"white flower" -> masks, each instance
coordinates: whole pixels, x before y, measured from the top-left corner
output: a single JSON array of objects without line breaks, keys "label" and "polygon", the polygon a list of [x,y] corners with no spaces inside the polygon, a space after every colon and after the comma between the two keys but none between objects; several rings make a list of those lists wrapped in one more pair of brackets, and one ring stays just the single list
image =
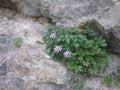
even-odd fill
[{"label": "white flower", "polygon": [[50,36],[50,38],[54,39],[55,37],[56,39],[56,33],[52,33]]},{"label": "white flower", "polygon": [[54,51],[58,53],[62,51],[62,47],[60,45],[56,45],[54,48]]},{"label": "white flower", "polygon": [[71,57],[72,54],[71,51],[66,50],[68,51],[64,52],[64,56],[67,57]]}]

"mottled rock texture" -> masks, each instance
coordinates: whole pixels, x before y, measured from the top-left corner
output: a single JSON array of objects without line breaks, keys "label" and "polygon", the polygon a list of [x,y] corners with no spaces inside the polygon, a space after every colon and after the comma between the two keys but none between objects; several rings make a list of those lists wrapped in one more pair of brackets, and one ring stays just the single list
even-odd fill
[{"label": "mottled rock texture", "polygon": [[[28,19],[22,18],[22,19],[17,17],[17,19],[9,20],[6,18],[2,18],[0,17],[0,90],[67,90],[68,89],[64,81],[66,80],[66,75],[67,71],[66,71],[65,67],[58,63],[50,60],[49,56],[45,53],[45,46],[42,40],[42,35],[46,28],[42,25],[38,23]],[[51,18],[53,20],[57,20],[61,21],[65,23],[69,23],[74,26],[81,28],[83,28],[87,25],[91,28],[98,32],[99,34],[104,36],[107,40],[111,49],[115,52],[119,54],[120,54],[120,0],[0,0],[0,7],[11,8],[23,13],[25,15],[36,17],[38,17],[42,16]],[[88,81],[86,86],[88,85],[92,86],[97,90],[111,90],[108,88],[103,88],[99,79],[95,79]],[[20,48],[16,48],[14,44],[12,42],[13,38],[17,38],[15,37],[20,37],[24,40]],[[112,60],[115,62],[110,64],[112,68],[108,69],[107,73],[109,73],[111,69],[113,72],[116,68],[116,64],[113,64],[115,63],[119,64],[120,58],[113,58],[115,56],[112,56]],[[1,15],[2,12],[0,12],[0,16]],[[96,84],[96,87],[93,85]],[[117,62],[114,61],[117,60]],[[110,89],[113,90],[115,89]]]},{"label": "mottled rock texture", "polygon": [[[65,67],[59,63],[52,60],[50,58],[46,53],[45,50],[45,45],[42,39],[43,32],[47,31],[46,30],[46,25],[47,25],[49,21],[46,17],[37,19],[35,18],[28,17],[11,11],[12,10],[8,10],[2,9],[0,7],[0,90],[71,90],[67,84],[66,82],[68,81],[66,75],[67,71]],[[117,45],[116,48],[118,45],[119,39],[116,39],[116,37],[119,38],[119,26],[114,27],[109,30],[106,29],[106,32],[109,31],[116,31],[109,34],[108,33],[101,32],[105,30],[102,24],[95,19],[89,17],[84,17],[84,18],[76,20],[77,24],[73,23],[73,25],[75,24],[78,28],[80,25],[80,28],[85,26],[85,24],[90,25],[90,27],[94,29],[103,35],[108,36],[107,38],[111,38],[109,42],[111,42],[111,45]],[[96,90],[118,90],[116,89],[111,87],[107,87],[102,84],[102,80],[101,77],[95,77],[87,79],[85,86],[86,87],[92,87]],[[104,74],[107,74],[115,72],[117,70],[117,66],[120,65],[120,57],[115,55],[110,55],[110,63],[109,67],[105,70]],[[21,46],[22,47],[17,48],[15,44],[13,44],[13,40],[19,37],[23,39],[23,42]],[[116,40],[115,42],[113,41]]]},{"label": "mottled rock texture", "polygon": [[[100,12],[100,13],[104,11],[108,10],[114,5],[114,1],[110,0],[10,0],[4,1],[6,0],[1,0],[0,2],[0,6],[6,7],[10,7],[14,6],[12,4],[16,5],[17,6],[16,8],[24,13],[24,14],[34,16],[40,16],[42,14],[44,16],[52,17],[56,17],[58,19],[62,19],[75,20],[84,16],[87,16],[92,15],[98,12]],[[7,5],[8,4],[10,5]]]},{"label": "mottled rock texture", "polygon": [[[42,40],[42,36],[43,32],[47,29],[44,26],[38,23],[33,22],[32,20],[23,18],[24,19],[18,18],[16,19],[18,20],[9,20],[6,18],[4,18],[0,17],[0,90],[67,90],[66,83],[65,85],[66,75],[67,71],[66,71],[65,67],[58,63],[51,60],[49,56],[45,53],[45,46],[43,41]],[[23,42],[20,48],[17,48],[15,44],[13,44],[13,39],[19,37],[23,39]]]},{"label": "mottled rock texture", "polygon": [[[120,22],[120,0],[0,0],[0,6],[5,7],[14,8],[26,15],[33,16],[37,17],[42,16],[48,17],[52,19],[53,20],[57,20],[62,21],[65,23],[70,23],[73,25],[80,27],[83,27],[87,24],[83,25],[83,23],[89,22],[90,26],[90,27],[94,28],[95,26],[96,30],[96,31],[100,31],[107,38],[108,42],[113,50],[113,51],[119,53],[120,55],[120,46],[119,44],[115,45],[114,43],[118,43],[118,42],[120,39],[114,35],[115,36],[111,39],[112,36],[110,35],[113,35],[108,33],[114,33],[115,28],[113,27],[119,26]],[[94,22],[90,20],[88,19],[90,18],[94,19]],[[119,31],[120,29],[118,28],[117,30]],[[115,49],[117,48],[118,50]]]}]

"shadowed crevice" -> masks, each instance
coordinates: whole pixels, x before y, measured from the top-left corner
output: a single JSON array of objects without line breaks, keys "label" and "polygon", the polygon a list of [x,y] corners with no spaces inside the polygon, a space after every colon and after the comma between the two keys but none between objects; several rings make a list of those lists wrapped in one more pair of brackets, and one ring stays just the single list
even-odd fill
[{"label": "shadowed crevice", "polygon": [[0,0],[0,7],[12,9],[17,10],[16,5],[15,3],[11,2],[11,0]]}]

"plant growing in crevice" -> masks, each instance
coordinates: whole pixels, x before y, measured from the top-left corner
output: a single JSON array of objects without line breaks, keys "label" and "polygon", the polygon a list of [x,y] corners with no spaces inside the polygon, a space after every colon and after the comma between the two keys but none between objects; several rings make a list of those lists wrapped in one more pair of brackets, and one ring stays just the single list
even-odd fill
[{"label": "plant growing in crevice", "polygon": [[113,81],[113,79],[112,74],[107,75],[103,76],[102,80],[103,84],[108,85],[106,86],[111,86]]},{"label": "plant growing in crevice", "polygon": [[105,39],[104,39],[101,37],[97,37],[93,31],[88,28],[84,30],[81,30],[77,28],[73,27],[69,27],[69,25],[62,25],[61,23],[57,23],[56,26],[48,26],[48,31],[44,34],[43,38],[46,44],[46,50],[49,55],[55,60],[57,60],[61,62],[70,70],[76,73],[81,73],[89,75],[94,75],[98,73],[99,73],[99,71],[103,69],[108,65],[109,61],[109,57],[106,51],[105,50],[107,46]]},{"label": "plant growing in crevice", "polygon": [[111,73],[105,76],[103,76],[102,80],[103,84],[105,84],[107,86],[115,87],[119,89],[120,89],[120,67],[119,65],[116,73]]},{"label": "plant growing in crevice", "polygon": [[12,39],[12,44],[18,48],[23,44],[23,39],[21,37],[17,37]]}]

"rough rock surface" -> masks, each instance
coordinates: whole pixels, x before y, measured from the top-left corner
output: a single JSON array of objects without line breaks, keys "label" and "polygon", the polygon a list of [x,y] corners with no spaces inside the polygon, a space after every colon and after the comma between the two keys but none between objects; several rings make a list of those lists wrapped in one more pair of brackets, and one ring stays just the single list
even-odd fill
[{"label": "rough rock surface", "polygon": [[[67,90],[65,85],[66,75],[67,71],[66,71],[65,67],[58,63],[51,60],[47,54],[45,52],[45,46],[42,40],[42,35],[45,30],[46,30],[44,26],[38,23],[36,23],[29,19],[21,18],[23,19],[20,18],[8,20],[7,18],[0,17],[0,90]],[[18,48],[11,42],[13,42],[13,38],[18,38],[16,37],[21,37],[23,40],[23,42],[20,48]]]},{"label": "rough rock surface", "polygon": [[[49,56],[45,53],[45,45],[42,40],[42,35],[45,30],[46,30],[45,25],[43,21],[47,22],[46,18],[41,18],[37,21],[31,18],[28,18],[24,16],[18,14],[13,17],[10,17],[13,19],[6,19],[9,18],[6,14],[10,13],[14,13],[15,12],[4,10],[5,9],[0,9],[0,12],[4,13],[0,15],[0,90],[69,90],[71,89],[67,87],[65,82],[63,81],[66,81],[66,74],[67,72],[65,68],[60,64],[51,60]],[[90,79],[87,79],[87,84],[86,82],[85,87],[92,87],[96,90],[117,90],[117,89],[109,87],[104,86],[101,82],[101,77],[94,77]],[[120,65],[120,57],[115,55],[111,55],[111,61],[110,66],[106,69],[105,74],[108,74],[112,72],[115,72],[118,65]],[[12,42],[13,38],[17,38],[15,37],[20,37],[24,40],[20,48],[17,48]],[[91,21],[93,20],[88,20]],[[39,21],[40,23],[37,22]],[[117,32],[117,27],[116,30]]]},{"label": "rough rock surface", "polygon": [[2,7],[6,7],[15,9],[22,12],[24,14],[31,16],[41,16],[40,7],[40,0],[0,0],[0,6]]},{"label": "rough rock surface", "polygon": [[[42,16],[50,17],[52,19],[57,19],[62,21],[69,22],[69,21],[73,23],[74,22],[75,22],[79,19],[83,18],[84,17],[89,18],[87,17],[95,18],[98,22],[102,23],[103,27],[105,27],[105,29],[107,29],[116,25],[120,22],[120,0],[85,0],[87,1],[81,0],[48,0],[0,0],[0,6],[5,7],[12,7],[16,5],[16,8],[24,14],[26,15],[33,16],[39,16],[44,15]],[[15,5],[12,5],[13,4]]]},{"label": "rough rock surface", "polygon": [[11,8],[13,3],[14,4],[17,6],[18,10],[22,11],[25,14],[33,16],[40,16],[40,14],[47,15],[49,18],[49,15],[54,17],[62,19],[66,19],[75,20],[81,17],[95,14],[97,12],[102,12],[110,9],[114,4],[115,0],[111,1],[113,0],[100,0],[102,1],[98,0],[85,0],[87,1],[81,0],[56,0],[58,1],[54,0],[6,0],[8,1],[1,0],[0,2],[0,6],[8,6],[7,3],[8,3],[12,3],[10,4],[12,5],[9,4],[9,8],[11,6]]},{"label": "rough rock surface", "polygon": [[[90,26],[91,27],[95,27],[97,31],[99,31],[107,38],[108,42],[113,50],[115,52],[120,54],[120,45],[118,42],[120,42],[120,38],[115,36],[114,32],[115,33],[116,32],[114,27],[119,26],[120,22],[120,0],[6,0],[0,0],[0,6],[5,7],[9,7],[13,8],[13,6],[15,6],[14,8],[16,8],[24,14],[26,15],[33,16],[43,16],[51,18],[53,20],[59,20],[64,22],[67,23],[74,25],[74,23],[76,23],[75,25],[77,25],[81,27],[81,23],[83,27],[84,26],[86,26],[82,24],[88,22],[89,22]],[[92,21],[88,19],[91,18],[95,20],[94,22],[90,22]],[[118,34],[120,29],[119,28],[117,29],[118,33],[116,34]],[[115,43],[118,43],[118,44],[115,45]],[[117,48],[118,50],[115,49]],[[112,36],[112,40],[111,38]]]},{"label": "rough rock surface", "polygon": [[118,26],[112,27],[110,30],[110,32],[108,36],[110,36],[108,38],[108,42],[110,46],[111,48],[112,46],[113,51],[120,54],[120,25]]}]

